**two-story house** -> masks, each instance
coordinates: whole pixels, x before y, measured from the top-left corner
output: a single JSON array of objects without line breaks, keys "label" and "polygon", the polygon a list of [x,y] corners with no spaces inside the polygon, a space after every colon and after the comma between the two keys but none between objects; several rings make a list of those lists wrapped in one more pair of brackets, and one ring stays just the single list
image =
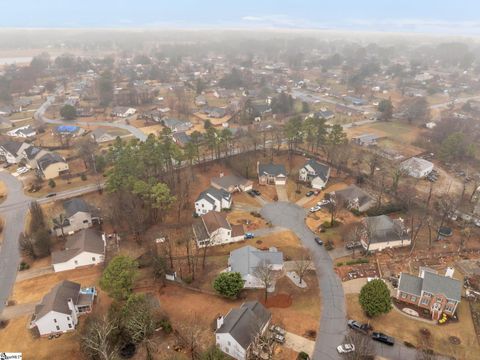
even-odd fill
[{"label": "two-story house", "polygon": [[409,229],[405,225],[403,219],[392,219],[386,215],[378,215],[380,216],[366,217],[362,220],[362,230],[361,243],[364,249],[370,251],[380,251],[389,248],[393,248],[407,246],[411,245],[411,238]]},{"label": "two-story house", "polygon": [[7,163],[12,164],[16,164],[20,162],[24,157],[24,151],[32,146],[27,143],[22,142],[10,141],[5,141],[0,144],[0,155]]},{"label": "two-story house", "polygon": [[311,184],[312,188],[319,190],[324,189],[328,181],[330,174],[330,166],[320,163],[313,159],[309,159],[303,166],[299,171],[299,181],[307,182]]},{"label": "two-story house", "polygon": [[284,164],[272,164],[274,163],[262,164],[257,161],[257,171],[259,180],[259,184],[264,185],[270,184],[279,185],[285,185],[287,180],[287,173]]},{"label": "two-story house", "polygon": [[53,288],[49,293],[44,296],[42,300],[36,307],[30,323],[30,328],[37,328],[40,336],[47,336],[52,334],[63,333],[73,331],[78,323],[78,317],[83,314],[88,313],[92,310],[93,303],[96,293],[95,288],[88,288],[82,289],[80,284],[66,280],[64,280]]},{"label": "two-story house", "polygon": [[53,219],[54,226],[53,229],[57,236],[73,233],[82,229],[90,228],[94,222],[101,221],[97,215],[97,210],[88,204],[81,198],[75,198],[64,201],[63,206],[64,209],[63,224],[60,223],[60,219]]},{"label": "two-story house", "polygon": [[264,334],[270,324],[272,316],[270,312],[261,304],[257,301],[250,301],[242,304],[239,308],[231,309],[225,317],[221,316],[217,318],[216,344],[219,349],[226,354],[237,360],[244,360],[248,359],[253,346],[258,337]]},{"label": "two-story house", "polygon": [[213,187],[209,187],[206,191],[201,192],[199,196],[195,202],[195,213],[199,216],[205,214],[210,211],[216,211],[220,212],[224,209],[229,209],[232,205],[232,197],[230,193],[222,189],[218,189]]},{"label": "two-story house", "polygon": [[411,275],[407,273],[401,273],[399,280],[396,297],[400,301],[418,306],[429,310],[433,320],[439,320],[444,312],[448,316],[453,316],[461,300],[462,282],[451,277],[437,274],[437,272],[431,269],[422,267],[419,272],[419,276]]},{"label": "two-story house", "polygon": [[63,157],[58,154],[54,153],[48,153],[37,159],[38,169],[43,177],[48,180],[48,179],[52,179],[68,173],[69,169],[69,165]]},{"label": "two-story house", "polygon": [[193,232],[199,247],[212,246],[230,243],[240,241],[244,239],[244,230],[242,225],[234,225],[229,223],[226,217],[226,214],[215,211],[211,211],[199,217],[201,218],[193,224]]},{"label": "two-story house", "polygon": [[215,188],[222,189],[231,193],[244,191],[248,191],[252,190],[253,186],[253,182],[243,177],[234,174],[230,175],[224,175],[222,172],[219,177],[215,177],[211,178],[211,185]]}]

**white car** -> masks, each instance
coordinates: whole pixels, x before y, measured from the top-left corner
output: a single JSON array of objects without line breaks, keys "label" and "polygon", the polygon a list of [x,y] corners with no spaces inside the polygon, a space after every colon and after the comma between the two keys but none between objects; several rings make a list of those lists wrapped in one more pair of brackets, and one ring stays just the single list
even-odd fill
[{"label": "white car", "polygon": [[29,171],[30,170],[26,167],[20,167],[17,169],[17,173],[19,174],[23,174]]},{"label": "white car", "polygon": [[342,344],[337,347],[338,354],[339,352],[340,354],[353,352],[355,351],[355,347],[354,344]]},{"label": "white car", "polygon": [[322,208],[321,207],[317,205],[318,206],[315,206],[311,208],[310,207],[310,212],[313,213],[318,211]]},{"label": "white car", "polygon": [[320,206],[324,206],[330,203],[330,200],[324,200],[326,199],[319,201],[317,204],[317,206],[322,207]]},{"label": "white car", "polygon": [[474,222],[475,226],[480,227],[480,219],[475,219]]}]

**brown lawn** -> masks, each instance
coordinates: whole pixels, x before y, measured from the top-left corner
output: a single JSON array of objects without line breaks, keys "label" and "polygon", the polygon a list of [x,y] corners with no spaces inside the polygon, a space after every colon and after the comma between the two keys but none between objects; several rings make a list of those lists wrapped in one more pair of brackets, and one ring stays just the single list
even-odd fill
[{"label": "brown lawn", "polygon": [[[469,305],[466,301],[462,301],[459,306],[457,311],[460,321],[457,323],[451,323],[444,325],[432,325],[409,318],[394,310],[390,311],[389,313],[369,320],[374,330],[380,331],[397,338],[397,341],[407,341],[417,346],[421,343],[422,338],[420,334],[420,329],[427,328],[431,334],[431,344],[429,347],[436,352],[447,355],[453,356],[457,359],[476,359],[480,351],[480,347],[477,341],[470,312]],[[361,309],[357,294],[348,294],[346,297],[348,317],[354,319],[365,322],[369,321],[368,320]],[[451,344],[447,339],[451,336],[456,336],[461,340],[461,344],[456,346]]]},{"label": "brown lawn", "polygon": [[227,214],[227,218],[230,223],[235,224],[242,224],[245,231],[253,231],[257,229],[266,227],[267,225],[266,221],[262,218],[254,216],[247,212],[241,211],[232,211]]},{"label": "brown lawn", "polygon": [[2,181],[0,181],[0,203],[4,201],[6,197],[7,193],[7,188],[4,182]]}]

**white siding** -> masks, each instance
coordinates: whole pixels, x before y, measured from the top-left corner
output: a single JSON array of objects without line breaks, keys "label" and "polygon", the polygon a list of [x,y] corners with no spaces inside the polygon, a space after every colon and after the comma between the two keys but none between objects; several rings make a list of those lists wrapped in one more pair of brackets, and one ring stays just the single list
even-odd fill
[{"label": "white siding", "polygon": [[[76,214],[72,215],[69,219],[70,225],[66,226],[64,226],[63,230],[65,234],[67,234],[71,232],[75,232],[80,230],[90,228],[92,225],[92,218],[90,213],[82,212],[77,212]],[[56,228],[58,229],[55,229],[57,236],[61,236],[62,232],[60,228]]]},{"label": "white siding", "polygon": [[66,314],[60,313],[53,311],[51,311],[45,315],[41,318],[35,321],[38,329],[41,336],[48,335],[52,333],[64,332],[73,331],[78,321],[76,316],[72,311],[72,314]]},{"label": "white siding", "polygon": [[222,351],[237,360],[246,360],[246,351],[230,334],[224,333],[216,334],[216,344],[220,349]]},{"label": "white siding", "polygon": [[102,263],[104,260],[104,255],[87,252],[82,252],[73,258],[63,263],[53,264],[54,270],[56,272],[71,270],[79,267],[91,265],[96,265]]}]

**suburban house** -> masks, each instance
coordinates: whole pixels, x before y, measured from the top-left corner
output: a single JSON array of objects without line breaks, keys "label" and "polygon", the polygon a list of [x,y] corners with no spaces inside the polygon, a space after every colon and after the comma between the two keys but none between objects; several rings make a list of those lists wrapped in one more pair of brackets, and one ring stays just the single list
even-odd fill
[{"label": "suburban house", "polygon": [[358,145],[363,146],[369,146],[376,145],[378,140],[380,139],[380,136],[373,134],[363,134],[356,136],[352,137],[352,142]]},{"label": "suburban house", "polygon": [[244,239],[244,230],[242,225],[233,225],[229,223],[226,217],[226,214],[216,211],[212,211],[200,216],[200,220],[193,224],[193,230],[197,243],[199,247],[212,246],[240,241]]},{"label": "suburban house", "polygon": [[410,176],[417,178],[423,178],[427,176],[434,168],[434,164],[422,158],[413,157],[404,161],[400,164],[400,168],[404,171]]},{"label": "suburban house", "polygon": [[55,128],[55,132],[61,135],[67,136],[71,136],[73,137],[82,135],[85,131],[84,129],[78,126],[68,125],[60,125]]},{"label": "suburban house", "polygon": [[37,161],[38,167],[39,170],[45,179],[52,179],[60,176],[66,174],[69,170],[68,164],[63,157],[55,153],[47,153],[39,158]]},{"label": "suburban house", "polygon": [[207,106],[203,108],[201,112],[209,117],[214,118],[223,118],[226,114],[226,109],[222,108],[214,107],[209,107]]},{"label": "suburban house", "polygon": [[43,149],[35,146],[28,146],[23,152],[23,156],[26,161],[31,168],[38,168],[38,159],[39,159],[43,156],[49,153],[49,151]]},{"label": "suburban house", "polygon": [[34,128],[30,125],[26,125],[14,129],[7,132],[7,135],[13,137],[30,138],[35,136],[36,132]]},{"label": "suburban house", "polygon": [[401,301],[406,303],[415,305],[429,310],[433,320],[439,320],[444,312],[447,316],[453,316],[461,300],[462,288],[462,282],[447,275],[453,275],[453,273],[447,273],[445,276],[437,274],[437,272],[428,268],[420,267],[419,276],[411,275],[407,273],[401,273],[396,294],[396,298]]},{"label": "suburban house", "polygon": [[257,171],[259,179],[259,183],[262,185],[270,184],[281,185],[285,185],[287,180],[287,173],[284,165],[280,164],[275,164],[271,163],[265,164],[261,164],[257,161]]},{"label": "suburban house", "polygon": [[78,323],[78,316],[91,312],[96,292],[95,288],[81,288],[80,284],[65,280],[54,287],[49,293],[45,295],[40,303],[36,307],[30,323],[30,329],[37,327],[40,336],[47,336],[52,334],[63,333],[73,331]]},{"label": "suburban house", "polygon": [[232,202],[232,197],[230,193],[222,189],[218,189],[213,187],[209,187],[206,191],[201,192],[199,196],[195,202],[195,213],[199,216],[205,214],[210,211],[216,211],[220,212],[222,210],[231,208]]},{"label": "suburban house", "polygon": [[176,119],[170,118],[166,118],[168,119],[163,119],[162,122],[164,126],[169,128],[172,132],[183,132],[187,131],[193,126],[191,122],[187,121],[181,121]]},{"label": "suburban house", "polygon": [[362,220],[363,228],[361,240],[361,243],[364,249],[370,251],[380,251],[387,248],[401,247],[410,245],[411,241],[409,230],[404,224],[403,219],[392,219],[386,215],[381,215],[379,216],[367,217]]},{"label": "suburban house", "polygon": [[117,106],[112,109],[111,114],[112,116],[124,118],[134,115],[136,113],[136,109],[134,108],[127,107],[123,106]]},{"label": "suburban house", "polygon": [[111,141],[115,140],[117,136],[112,133],[109,129],[103,128],[98,128],[94,130],[93,130],[90,135],[94,140],[95,142],[100,143]]},{"label": "suburban house", "polygon": [[303,166],[299,171],[299,181],[307,182],[311,184],[312,188],[320,190],[326,187],[330,174],[330,166],[320,163],[313,159],[309,159]]},{"label": "suburban house", "polygon": [[314,112],[309,114],[306,118],[313,118],[329,120],[334,118],[335,116],[335,114],[331,111],[325,108],[321,108],[320,111]]},{"label": "suburban house", "polygon": [[231,309],[225,317],[221,316],[217,318],[216,340],[216,344],[219,349],[236,360],[245,360],[249,358],[249,354],[257,338],[265,333],[271,321],[272,315],[264,306],[257,301],[250,301],[242,304],[239,308]]},{"label": "suburban house", "polygon": [[52,260],[52,264],[55,272],[65,271],[74,269],[80,267],[100,264],[104,261],[106,241],[105,235],[98,232],[92,229],[84,229],[68,237],[65,246],[65,250],[57,251],[52,252],[51,256]]},{"label": "suburban house", "polygon": [[172,138],[175,143],[181,147],[183,147],[187,145],[191,140],[191,139],[190,135],[186,134],[186,132],[182,131],[180,132],[176,132],[172,134]]},{"label": "suburban house", "polygon": [[[228,272],[239,272],[244,280],[244,288],[264,288],[264,283],[255,275],[258,267],[267,265],[273,271],[282,271],[284,266],[283,257],[283,253],[272,247],[268,250],[264,251],[258,249],[252,246],[245,246],[230,252],[228,263]],[[273,289],[274,285],[275,284],[271,284]]]},{"label": "suburban house", "polygon": [[5,141],[0,144],[0,155],[7,163],[12,164],[16,164],[20,162],[24,157],[24,151],[32,145],[25,143],[21,142],[9,141]]},{"label": "suburban house", "polygon": [[375,205],[375,201],[373,197],[360,188],[355,185],[351,185],[344,189],[338,190],[333,193],[335,197],[336,201],[339,201],[346,205],[347,209],[354,209],[358,211],[362,212],[366,211]]},{"label": "suburban house", "polygon": [[222,189],[230,193],[233,193],[239,191],[248,191],[252,190],[253,186],[253,182],[247,179],[240,176],[234,175],[225,175],[224,176],[222,172],[219,177],[213,177],[211,180],[211,186],[218,189]]},{"label": "suburban house", "polygon": [[54,219],[54,226],[53,228],[57,236],[62,235],[62,227],[63,229],[63,234],[70,234],[80,230],[90,228],[95,221],[99,222],[99,217],[95,215],[96,210],[80,198],[72,198],[74,199],[66,200],[63,204],[64,212],[64,216],[63,226],[60,226],[59,219]]}]

